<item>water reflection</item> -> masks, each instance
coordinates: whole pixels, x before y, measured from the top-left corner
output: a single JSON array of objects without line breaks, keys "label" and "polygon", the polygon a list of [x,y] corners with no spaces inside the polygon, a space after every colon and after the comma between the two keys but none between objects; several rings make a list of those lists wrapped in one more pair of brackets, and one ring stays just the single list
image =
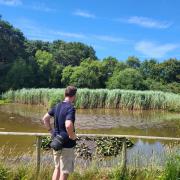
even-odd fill
[{"label": "water reflection", "polygon": [[[167,136],[178,137],[180,133],[180,118],[179,113],[173,113],[161,111],[123,111],[115,109],[97,109],[87,110],[81,109],[77,110],[76,125],[78,132],[110,133],[111,134],[135,134],[142,135],[163,136]],[[0,111],[1,112],[0,118],[0,122],[6,120],[4,123],[8,124],[12,121],[17,123],[21,121],[22,127],[26,127],[27,131],[32,130],[31,125],[34,124],[43,131],[43,127],[40,124],[40,120],[44,114],[48,110],[42,106],[35,106],[15,104],[11,104],[9,105],[0,106]],[[1,122],[1,131],[4,128]],[[30,126],[27,126],[27,122],[28,122]],[[6,114],[2,114],[3,112]],[[22,124],[25,123],[25,125]]]},{"label": "water reflection", "polygon": [[[118,134],[144,135],[159,136],[179,137],[180,133],[180,117],[178,113],[173,113],[161,111],[123,111],[111,109],[100,109],[84,110],[80,109],[82,110],[77,110],[76,127],[78,133],[91,133]],[[0,106],[0,131],[7,131],[30,132],[47,132],[41,123],[41,118],[46,111],[47,113],[47,109],[41,106],[34,106],[14,104]],[[164,151],[164,147],[170,144],[173,144],[173,146],[179,147],[179,143],[172,142],[168,141],[144,140],[133,140],[135,144],[133,148],[128,150],[128,156],[131,160],[139,154],[142,155],[144,151],[145,157],[143,158],[150,159],[152,156],[152,152],[161,153],[161,155]],[[5,143],[10,148],[16,146],[17,151],[27,151],[31,146],[33,150],[34,148],[35,138],[31,137],[2,136],[0,136],[0,144],[1,148]],[[133,154],[135,152],[136,156]]]}]

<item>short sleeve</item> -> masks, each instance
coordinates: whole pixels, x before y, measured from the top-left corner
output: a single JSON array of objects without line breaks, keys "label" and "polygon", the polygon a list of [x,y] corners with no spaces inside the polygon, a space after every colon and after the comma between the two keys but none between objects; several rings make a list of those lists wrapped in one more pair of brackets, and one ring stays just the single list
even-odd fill
[{"label": "short sleeve", "polygon": [[53,117],[55,113],[55,107],[53,107],[49,112],[48,110],[48,114]]},{"label": "short sleeve", "polygon": [[75,108],[74,107],[70,107],[67,112],[66,119],[67,120],[72,120],[74,123],[75,119]]}]

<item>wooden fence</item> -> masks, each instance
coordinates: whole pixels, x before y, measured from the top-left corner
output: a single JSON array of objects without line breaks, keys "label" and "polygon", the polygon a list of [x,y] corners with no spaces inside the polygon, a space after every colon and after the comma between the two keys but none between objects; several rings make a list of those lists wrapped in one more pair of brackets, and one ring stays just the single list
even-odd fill
[{"label": "wooden fence", "polygon": [[[122,155],[121,166],[122,170],[125,170],[126,168],[127,153],[126,148],[126,140],[127,138],[134,139],[144,139],[161,140],[179,141],[180,141],[180,138],[168,137],[164,137],[148,136],[144,136],[126,135],[116,135],[98,134],[77,134],[77,136],[81,137],[85,136],[83,137],[119,137],[123,139],[122,150]],[[36,158],[37,172],[37,176],[38,174],[40,169],[40,165],[41,145],[41,138],[44,136],[50,136],[50,134],[48,133],[36,133],[18,132],[0,132],[0,135],[8,135],[25,136],[35,136],[36,138]]]}]

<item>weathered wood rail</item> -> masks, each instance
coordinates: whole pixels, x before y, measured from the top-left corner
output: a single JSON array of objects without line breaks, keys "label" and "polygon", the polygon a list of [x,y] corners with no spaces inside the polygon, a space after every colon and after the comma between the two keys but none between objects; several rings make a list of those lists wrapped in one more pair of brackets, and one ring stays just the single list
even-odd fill
[{"label": "weathered wood rail", "polygon": [[[126,153],[127,155],[126,148],[127,150],[126,144],[126,140],[127,138],[134,139],[143,139],[160,140],[176,141],[180,141],[180,138],[170,137],[165,137],[149,136],[145,136],[127,135],[116,135],[98,134],[77,134],[77,136],[81,137],[85,136],[84,137],[88,136],[89,137],[118,137],[123,138],[122,151],[122,156],[121,167],[123,171],[126,169]],[[28,136],[35,136],[36,138],[36,156],[37,170],[37,174],[39,173],[40,167],[40,163],[41,145],[41,137],[46,136],[50,136],[50,134],[48,133],[38,133],[16,132],[0,132],[0,135],[5,135]]]}]

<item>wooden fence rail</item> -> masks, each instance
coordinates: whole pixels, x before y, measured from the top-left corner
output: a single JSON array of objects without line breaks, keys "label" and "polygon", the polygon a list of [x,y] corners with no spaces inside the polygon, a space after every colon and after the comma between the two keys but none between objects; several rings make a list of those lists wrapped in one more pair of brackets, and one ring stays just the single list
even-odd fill
[{"label": "wooden fence rail", "polygon": [[[126,169],[126,138],[139,139],[144,139],[161,140],[179,141],[180,141],[180,138],[169,137],[165,137],[149,136],[145,136],[127,135],[117,135],[99,134],[77,134],[77,136],[82,137],[117,137],[123,138],[122,151],[122,156],[121,167],[123,171]],[[0,135],[8,135],[25,136],[35,136],[36,138],[36,159],[37,171],[37,175],[38,175],[40,168],[40,164],[41,142],[41,138],[44,136],[50,136],[50,134],[48,133],[38,133],[16,132],[0,132]]]},{"label": "wooden fence rail", "polygon": [[[120,137],[124,138],[123,137],[135,139],[148,139],[161,140],[165,140],[180,141],[180,138],[170,137],[165,137],[151,136],[147,136],[131,135],[116,135],[100,134],[77,134],[77,136],[81,137],[85,136],[94,137]],[[39,133],[29,132],[31,133],[23,132],[0,132],[0,135],[17,135],[24,136],[22,135],[29,136],[50,136],[50,134],[48,133]]]}]

